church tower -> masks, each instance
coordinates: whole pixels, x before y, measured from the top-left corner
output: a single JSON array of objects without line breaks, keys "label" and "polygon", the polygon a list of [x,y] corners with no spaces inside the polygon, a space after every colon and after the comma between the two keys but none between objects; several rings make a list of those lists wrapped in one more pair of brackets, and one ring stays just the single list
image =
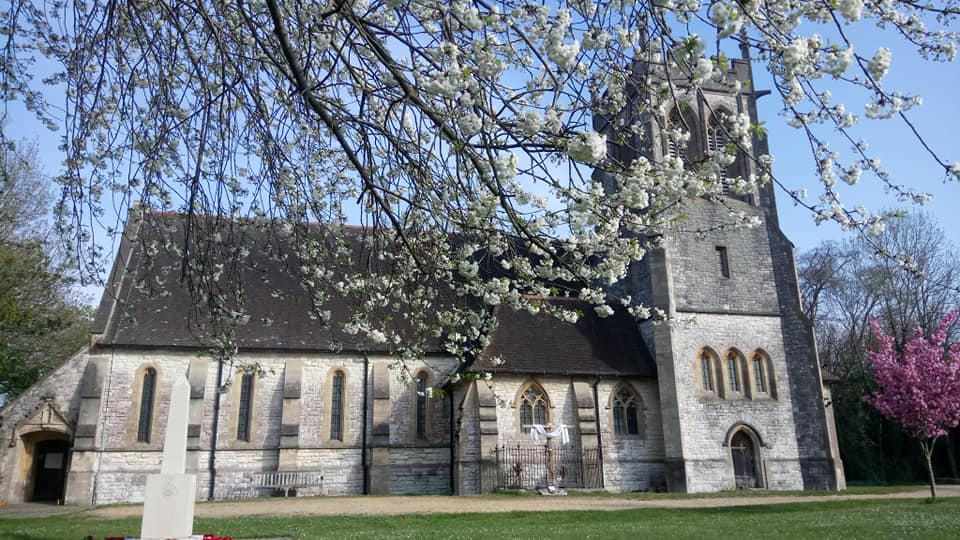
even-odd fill
[{"label": "church tower", "polygon": [[[674,210],[679,219],[658,238],[658,246],[633,268],[623,291],[669,315],[664,323],[641,323],[642,333],[656,359],[664,436],[666,481],[669,491],[709,492],[738,487],[780,489],[839,489],[845,485],[827,389],[823,386],[812,327],[802,314],[792,245],[779,228],[773,185],[768,183],[747,193],[735,192],[726,180],[758,173],[757,164],[740,150],[735,161],[720,174],[724,185],[715,196],[693,199]],[[642,155],[655,162],[677,156],[692,164],[727,145],[723,123],[739,113],[748,115],[752,125],[758,124],[756,100],[769,92],[754,89],[748,51],[726,67],[726,82],[707,81],[685,107],[662,107],[660,118],[648,113],[638,118],[645,128],[627,144],[611,144],[611,156],[626,161]],[[682,129],[691,136],[684,148],[666,137],[666,129]],[[755,218],[760,224],[751,228],[731,227],[733,213]],[[755,156],[768,154],[766,139],[755,135],[752,142]],[[596,129],[612,130],[601,118]],[[673,78],[678,88],[683,89],[682,78]]]}]

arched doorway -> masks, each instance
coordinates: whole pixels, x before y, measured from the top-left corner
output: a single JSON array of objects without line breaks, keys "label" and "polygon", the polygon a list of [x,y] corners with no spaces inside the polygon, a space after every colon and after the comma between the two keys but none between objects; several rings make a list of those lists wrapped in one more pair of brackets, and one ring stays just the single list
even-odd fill
[{"label": "arched doorway", "polygon": [[734,433],[730,441],[730,448],[734,471],[736,489],[744,489],[761,487],[760,462],[756,445],[753,439],[745,430],[741,429]]},{"label": "arched doorway", "polygon": [[63,499],[70,465],[71,443],[73,436],[73,428],[59,411],[51,398],[42,398],[34,412],[17,424],[11,444],[17,457],[17,465],[11,473],[7,491],[3,495],[8,502],[20,502],[41,501],[54,502]]},{"label": "arched doorway", "polygon": [[30,494],[30,500],[34,502],[54,502],[63,499],[68,459],[69,445],[68,440],[43,440],[36,442],[33,451],[34,461],[31,473],[32,494]]}]

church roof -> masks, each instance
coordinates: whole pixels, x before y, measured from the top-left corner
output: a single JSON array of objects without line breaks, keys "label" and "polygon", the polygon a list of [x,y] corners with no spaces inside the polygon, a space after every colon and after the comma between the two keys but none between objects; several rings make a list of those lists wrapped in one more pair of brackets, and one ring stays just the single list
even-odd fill
[{"label": "church roof", "polygon": [[[147,220],[138,220],[132,212],[129,219],[140,221],[126,226],[118,255],[92,326],[92,333],[100,334],[97,344],[102,345],[141,347],[179,347],[210,348],[219,332],[207,309],[196,306],[187,286],[180,279],[186,222],[184,214],[152,213]],[[243,312],[250,318],[246,323],[235,327],[235,343],[243,350],[289,350],[390,352],[386,344],[366,341],[343,331],[340,324],[322,324],[314,312],[312,294],[304,287],[300,278],[300,263],[292,247],[295,237],[283,233],[271,235],[267,221],[241,220],[213,227],[209,223],[214,217],[198,217],[197,227],[207,227],[222,237],[215,246],[197,244],[196,248],[217,252],[232,243],[243,246],[248,253],[240,262],[223,262],[227,257],[212,255],[207,272],[222,271],[224,275],[216,283],[227,295],[239,282],[243,295]],[[383,263],[363,243],[364,229],[348,228],[343,234],[350,234],[353,253],[351,264],[377,273]],[[321,309],[331,311],[331,321],[346,322],[360,308],[358,300],[333,294],[329,285],[330,300]],[[442,341],[438,338],[426,344],[426,352],[442,352]]]},{"label": "church roof", "polygon": [[[166,348],[210,348],[218,331],[203,309],[198,309],[180,278],[181,253],[174,246],[183,246],[185,219],[181,214],[151,214],[149,230],[141,223],[128,224],[92,327],[99,346]],[[356,300],[332,294],[322,309],[330,310],[332,324],[322,325],[313,312],[312,296],[298,278],[298,261],[292,249],[251,219],[234,227],[232,239],[249,249],[249,255],[234,270],[243,288],[245,312],[250,321],[235,328],[235,340],[241,350],[332,351],[390,353],[388,344],[367,341],[343,331],[339,323],[346,321],[360,308]],[[547,315],[533,315],[500,307],[493,310],[499,324],[486,351],[474,368],[498,372],[612,374],[655,376],[655,367],[631,316],[619,308],[611,317],[599,318],[588,302],[554,299],[584,313],[575,325]],[[363,241],[350,241],[354,249],[352,265],[361,264],[375,272],[378,258],[362,247]],[[428,338],[423,352],[433,355],[447,355],[442,338]],[[498,368],[487,364],[494,355],[507,360],[507,364]],[[341,233],[362,237],[364,229],[350,228]]]},{"label": "church roof", "polygon": [[[536,314],[499,307],[494,310],[499,323],[491,338],[491,342],[475,367],[478,371],[489,371],[495,373],[528,373],[586,375],[614,375],[648,377],[656,377],[656,365],[641,337],[635,320],[624,308],[616,307],[612,316],[601,318],[590,303],[576,299],[553,298],[544,300],[580,312],[577,323],[570,323],[548,314]],[[496,366],[493,359],[498,357],[505,362]]]}]

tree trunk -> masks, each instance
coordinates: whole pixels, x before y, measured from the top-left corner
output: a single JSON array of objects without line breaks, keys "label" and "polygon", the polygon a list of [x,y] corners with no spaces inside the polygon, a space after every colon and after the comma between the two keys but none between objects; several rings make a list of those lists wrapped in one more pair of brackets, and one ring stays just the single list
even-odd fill
[{"label": "tree trunk", "polygon": [[937,495],[936,490],[935,478],[931,459],[933,450],[935,446],[936,438],[934,438],[928,441],[921,441],[921,445],[926,461],[931,493],[931,498],[935,500]]}]

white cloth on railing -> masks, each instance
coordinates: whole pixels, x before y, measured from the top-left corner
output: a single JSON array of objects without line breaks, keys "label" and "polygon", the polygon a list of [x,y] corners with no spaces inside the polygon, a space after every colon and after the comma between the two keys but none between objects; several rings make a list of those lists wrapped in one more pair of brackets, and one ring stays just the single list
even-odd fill
[{"label": "white cloth on railing", "polygon": [[539,441],[541,436],[548,439],[553,438],[560,437],[560,442],[564,445],[569,443],[569,432],[566,426],[561,424],[552,431],[548,431],[545,426],[538,424],[533,424],[530,431],[531,439],[534,441]]}]

